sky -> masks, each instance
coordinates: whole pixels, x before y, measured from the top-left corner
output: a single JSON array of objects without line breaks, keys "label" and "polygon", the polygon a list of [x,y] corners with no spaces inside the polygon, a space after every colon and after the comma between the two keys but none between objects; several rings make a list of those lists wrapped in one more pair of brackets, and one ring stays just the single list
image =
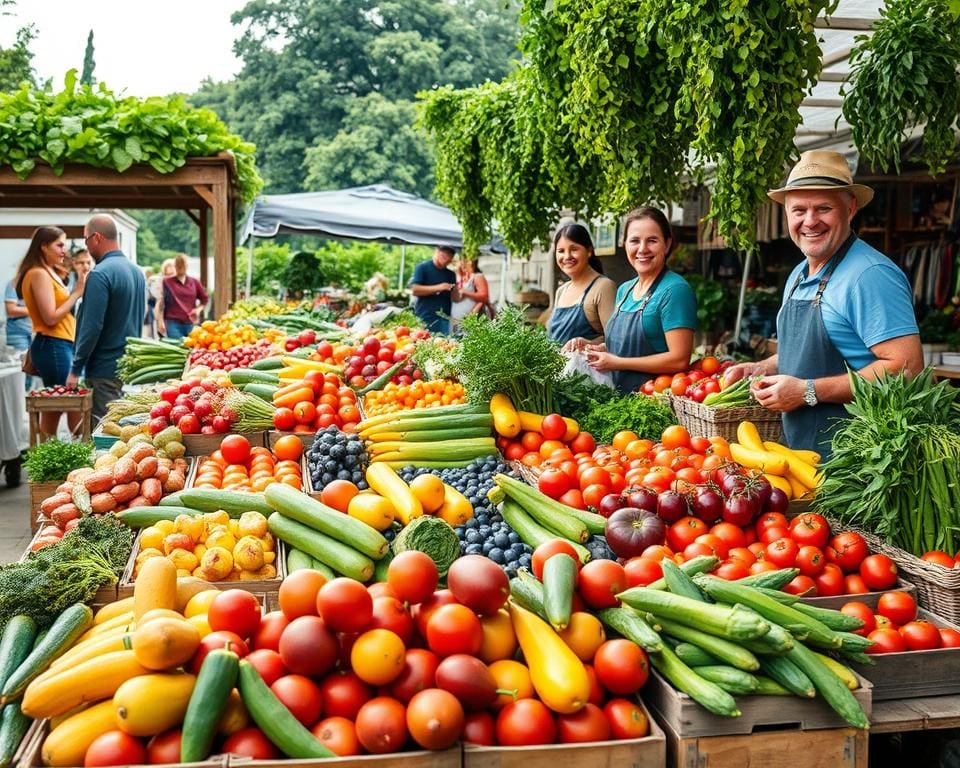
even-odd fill
[{"label": "sky", "polygon": [[203,79],[228,80],[240,70],[240,62],[233,55],[232,45],[240,30],[229,23],[231,14],[245,5],[245,0],[162,0],[156,3],[137,0],[17,0],[12,16],[0,17],[0,45],[11,45],[17,28],[33,22],[37,33],[30,47],[34,55],[33,66],[41,81],[51,77],[56,91],[62,87],[64,73],[72,67],[81,72],[88,31],[94,30],[95,79],[105,83],[116,93],[141,97],[195,91]]}]

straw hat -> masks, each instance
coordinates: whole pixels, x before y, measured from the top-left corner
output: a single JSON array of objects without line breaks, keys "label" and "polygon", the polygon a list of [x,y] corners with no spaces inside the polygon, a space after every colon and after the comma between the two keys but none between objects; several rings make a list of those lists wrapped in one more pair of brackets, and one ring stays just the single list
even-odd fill
[{"label": "straw hat", "polygon": [[812,150],[803,153],[798,162],[791,171],[785,186],[781,188],[768,191],[768,196],[776,202],[783,204],[787,192],[803,190],[847,190],[856,197],[859,207],[863,207],[873,199],[874,192],[870,187],[853,183],[851,172],[844,156],[838,152],[819,150]]}]

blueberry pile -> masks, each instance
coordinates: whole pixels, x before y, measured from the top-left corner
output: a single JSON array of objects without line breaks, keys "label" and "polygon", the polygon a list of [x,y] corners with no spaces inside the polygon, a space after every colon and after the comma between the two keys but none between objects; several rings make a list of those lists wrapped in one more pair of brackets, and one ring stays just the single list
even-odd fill
[{"label": "blueberry pile", "polygon": [[364,475],[369,457],[358,434],[347,434],[332,425],[317,431],[315,440],[308,453],[308,464],[314,489],[318,491],[331,482],[338,479],[351,481],[361,490],[368,488]]},{"label": "blueberry pile", "polygon": [[496,508],[487,498],[486,494],[494,484],[493,478],[497,473],[512,474],[509,465],[492,456],[476,459],[468,467],[436,470],[408,466],[398,472],[407,484],[420,474],[432,473],[467,497],[474,509],[474,517],[462,526],[457,526],[455,530],[461,542],[461,554],[481,554],[503,567],[508,576],[513,577],[521,567],[530,568],[533,549],[523,543],[519,537],[502,518]]}]

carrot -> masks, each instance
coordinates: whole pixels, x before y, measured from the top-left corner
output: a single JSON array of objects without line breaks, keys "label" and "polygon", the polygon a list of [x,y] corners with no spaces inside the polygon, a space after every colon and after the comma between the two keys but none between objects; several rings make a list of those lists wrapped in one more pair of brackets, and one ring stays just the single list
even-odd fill
[{"label": "carrot", "polygon": [[282,407],[293,408],[297,403],[305,401],[313,402],[314,398],[314,390],[310,387],[300,387],[282,395],[275,395],[273,398],[273,404],[277,407]]}]

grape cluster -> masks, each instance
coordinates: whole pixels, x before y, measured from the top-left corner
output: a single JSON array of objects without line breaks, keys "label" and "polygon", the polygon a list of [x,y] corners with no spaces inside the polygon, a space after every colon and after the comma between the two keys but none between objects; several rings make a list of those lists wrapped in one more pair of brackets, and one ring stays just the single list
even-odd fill
[{"label": "grape cluster", "polygon": [[359,436],[342,432],[336,427],[332,425],[318,431],[308,453],[308,465],[314,489],[319,490],[337,479],[352,481],[360,490],[368,489],[364,474],[369,461],[369,457]]}]

